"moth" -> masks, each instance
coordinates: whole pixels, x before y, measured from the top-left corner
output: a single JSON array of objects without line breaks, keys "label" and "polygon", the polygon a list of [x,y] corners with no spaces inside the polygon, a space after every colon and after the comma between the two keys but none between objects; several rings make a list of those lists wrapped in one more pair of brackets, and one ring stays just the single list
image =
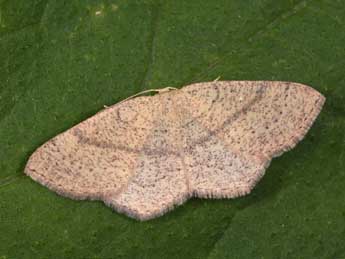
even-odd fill
[{"label": "moth", "polygon": [[203,198],[233,198],[248,194],[262,177],[272,158],[278,156],[291,149],[304,137],[318,115],[325,101],[325,97],[311,87],[297,83],[274,81],[214,81],[190,84],[178,90],[162,91],[155,95],[131,98],[102,110],[98,113],[48,141],[36,150],[29,159],[25,168],[25,174],[60,195],[74,199],[100,200],[118,212],[139,220],[148,220],[159,216],[183,203],[192,196]]}]

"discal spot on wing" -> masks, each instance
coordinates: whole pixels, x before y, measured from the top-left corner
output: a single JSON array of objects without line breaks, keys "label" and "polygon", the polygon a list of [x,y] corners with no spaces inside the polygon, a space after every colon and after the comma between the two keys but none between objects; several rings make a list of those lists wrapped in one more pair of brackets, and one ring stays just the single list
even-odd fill
[{"label": "discal spot on wing", "polygon": [[153,122],[157,116],[156,107],[158,103],[147,98],[138,98],[128,101],[128,105],[113,106],[102,111],[49,141],[36,150],[29,160],[25,169],[25,173],[55,191],[65,196],[78,199],[101,199],[109,193],[118,193],[126,185],[131,175],[142,145],[151,131]]},{"label": "discal spot on wing", "polygon": [[234,150],[268,160],[295,146],[296,143],[302,139],[316,118],[324,102],[324,97],[311,88],[299,84],[280,82],[264,82],[265,86],[258,96],[257,100],[247,107],[238,118],[231,123],[224,125],[223,129],[219,131],[217,135],[228,145],[232,146]]},{"label": "discal spot on wing", "polygon": [[259,81],[219,81],[193,84],[178,90],[169,92],[165,90],[159,95],[133,98],[108,108],[55,137],[37,149],[31,156],[25,168],[25,173],[35,180],[62,195],[76,199],[96,199],[101,200],[118,211],[140,220],[145,220],[159,216],[193,196],[208,198],[230,198],[248,194],[263,175],[272,158],[293,147],[304,137],[319,113],[325,100],[321,94],[307,86],[295,83]]},{"label": "discal spot on wing", "polygon": [[94,116],[81,123],[79,126],[74,128],[71,133],[79,138],[80,142],[93,142],[93,144],[107,148],[116,148],[117,147],[123,149],[139,150],[146,139],[148,134],[153,130],[152,126],[155,120],[160,117],[159,110],[160,104],[157,100],[157,98],[149,97],[137,97],[139,98],[132,99],[120,104],[119,106],[115,106],[105,109]]},{"label": "discal spot on wing", "polygon": [[[205,84],[197,84],[189,86],[184,89],[188,94],[192,109],[191,108],[192,115],[187,119],[191,121],[196,120],[206,129],[223,141],[235,151],[245,154],[249,154],[253,156],[257,159],[268,163],[273,156],[278,156],[283,152],[292,148],[306,133],[319,113],[325,99],[324,97],[310,87],[295,83],[262,81],[258,82],[244,81],[231,81],[229,82],[213,82]],[[207,105],[211,97],[210,92],[217,92],[217,100],[212,106]],[[200,113],[197,107],[204,106],[210,109],[206,112]],[[196,94],[192,94],[195,88],[203,89]]]},{"label": "discal spot on wing", "polygon": [[212,131],[219,131],[225,126],[232,123],[232,122],[240,117],[248,109],[261,98],[262,94],[265,90],[265,83],[245,82],[241,82],[231,81],[227,82],[217,81],[218,82],[199,83],[188,86],[182,89],[186,94],[185,99],[186,109],[191,113],[186,120],[188,121],[197,120],[206,128]]},{"label": "discal spot on wing", "polygon": [[180,204],[188,198],[189,192],[188,182],[185,176],[186,172],[184,167],[183,158],[179,152],[182,148],[182,135],[177,130],[181,127],[177,127],[180,123],[179,119],[173,106],[172,98],[168,95],[163,95],[159,97],[162,104],[159,110],[162,116],[154,123],[154,128],[143,147],[137,164],[134,170],[134,174],[126,189],[119,195],[107,197],[106,203],[118,210],[141,220],[145,220],[160,215],[173,208],[175,204]]}]

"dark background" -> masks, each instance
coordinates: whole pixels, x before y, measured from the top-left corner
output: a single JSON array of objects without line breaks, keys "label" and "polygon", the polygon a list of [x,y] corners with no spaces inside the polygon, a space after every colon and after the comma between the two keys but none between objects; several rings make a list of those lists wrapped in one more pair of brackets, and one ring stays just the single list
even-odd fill
[{"label": "dark background", "polygon": [[[345,5],[343,0],[298,1],[294,0],[200,0],[150,1],[116,0],[112,1],[80,0],[0,0],[0,258],[252,258],[345,258],[345,89]],[[102,109],[144,89],[170,86],[179,87],[193,82],[213,80],[219,76],[224,80],[279,80],[303,83],[311,86],[326,96],[327,100],[323,110],[305,139],[293,150],[274,160],[262,180],[249,196],[232,200],[211,200],[193,199],[160,218],[141,223],[114,212],[100,202],[75,201],[61,197],[38,184],[23,174],[23,168],[30,154],[42,143]]]}]

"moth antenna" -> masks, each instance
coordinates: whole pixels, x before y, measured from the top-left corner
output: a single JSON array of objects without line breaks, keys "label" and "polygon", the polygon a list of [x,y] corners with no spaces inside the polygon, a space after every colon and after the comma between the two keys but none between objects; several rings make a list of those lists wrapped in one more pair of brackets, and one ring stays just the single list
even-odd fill
[{"label": "moth antenna", "polygon": [[217,77],[217,78],[212,81],[215,82],[220,81],[218,80],[222,77],[220,76]]},{"label": "moth antenna", "polygon": [[[130,96],[127,98],[116,104],[117,105],[118,105],[126,101],[128,101],[128,100],[141,95],[147,93],[154,92],[158,92],[159,94],[171,91],[172,90],[178,90],[178,88],[172,87],[164,87],[166,88],[156,89],[150,89],[144,90],[131,96]],[[107,108],[106,105],[105,106],[104,104],[105,108]]]}]

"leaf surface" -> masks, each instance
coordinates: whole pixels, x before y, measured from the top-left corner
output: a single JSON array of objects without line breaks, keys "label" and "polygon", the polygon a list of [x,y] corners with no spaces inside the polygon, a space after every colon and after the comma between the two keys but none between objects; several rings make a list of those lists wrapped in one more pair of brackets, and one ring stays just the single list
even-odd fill
[{"label": "leaf surface", "polygon": [[[144,0],[140,1],[105,1],[0,0],[0,254],[0,258],[340,258],[345,257],[343,242],[345,238],[345,126],[344,113],[345,79],[344,74],[345,6],[342,0],[299,1],[295,0],[171,1]],[[114,212],[99,201],[75,201],[61,197],[23,175],[23,168],[30,154],[40,145],[52,137],[94,114],[106,105],[110,105],[144,89],[169,86],[178,87],[194,82],[215,80],[219,75],[222,80],[270,80],[293,81],[310,85],[326,96],[327,100],[322,112],[307,136],[296,148],[273,161],[265,176],[250,195],[236,200],[211,200],[193,199],[162,217],[146,222],[137,222]]]}]

